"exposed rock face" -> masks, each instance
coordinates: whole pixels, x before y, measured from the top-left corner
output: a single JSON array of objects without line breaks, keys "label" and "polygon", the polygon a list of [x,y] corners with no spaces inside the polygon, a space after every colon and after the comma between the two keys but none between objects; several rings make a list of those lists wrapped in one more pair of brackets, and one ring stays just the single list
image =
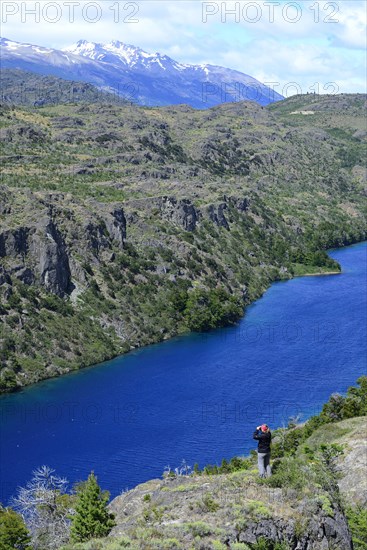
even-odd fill
[{"label": "exposed rock face", "polygon": [[126,219],[122,208],[116,207],[106,216],[105,221],[107,229],[111,238],[117,242],[121,248],[123,248],[123,244],[126,237]]},{"label": "exposed rock face", "polygon": [[162,217],[181,227],[187,231],[194,231],[195,228],[199,219],[199,213],[189,199],[184,199],[178,200],[172,197],[164,197],[158,202],[162,213]]},{"label": "exposed rock face", "polygon": [[101,250],[109,247],[109,242],[108,237],[106,233],[106,226],[104,221],[100,220],[93,220],[87,219],[84,224],[83,229],[83,234],[81,237],[82,243],[83,241],[86,243],[87,247],[97,258]]},{"label": "exposed rock face", "polygon": [[3,225],[6,229],[0,231],[0,258],[5,266],[1,266],[0,281],[12,285],[12,277],[27,285],[40,285],[47,291],[62,297],[70,294],[76,285],[83,288],[88,287],[88,278],[83,265],[92,262],[99,262],[112,254],[114,245],[122,250],[126,236],[126,219],[121,205],[116,204],[108,205],[92,202],[88,208],[62,194],[56,193],[39,196],[29,191],[29,209],[20,226],[15,228],[11,226],[14,219],[11,215],[11,198],[6,193],[6,188],[0,188],[0,212],[4,217]]},{"label": "exposed rock face", "polygon": [[29,229],[24,227],[19,227],[18,229],[5,231],[0,234],[0,257],[11,256],[11,257],[22,256],[26,255],[28,250],[28,243],[27,241],[28,237]]},{"label": "exposed rock face", "polygon": [[249,521],[245,530],[238,537],[239,542],[248,543],[256,543],[259,538],[263,537],[270,540],[281,542],[287,541],[289,547],[298,550],[327,550],[332,547],[331,544],[336,548],[348,550],[353,548],[349,531],[346,519],[340,512],[336,512],[333,518],[329,517],[321,517],[309,521],[306,533],[297,541],[295,534],[295,522],[269,519],[263,519],[259,522]]},{"label": "exposed rock face", "polygon": [[248,197],[242,198],[230,197],[229,201],[237,210],[241,212],[246,212],[249,208],[251,200]]},{"label": "exposed rock face", "polygon": [[31,285],[34,284],[35,280],[35,276],[33,272],[30,268],[26,267],[25,268],[21,268],[15,271],[15,277],[22,282],[27,285]]},{"label": "exposed rock face", "polygon": [[62,235],[55,224],[51,219],[46,219],[37,232],[32,235],[30,245],[30,251],[33,257],[38,259],[35,269],[42,285],[49,291],[60,296],[63,296],[71,291],[71,276],[69,264],[69,260],[64,240]]},{"label": "exposed rock face", "polygon": [[218,205],[209,205],[207,210],[208,212],[209,219],[219,227],[223,227],[229,230],[229,225],[227,220],[223,212],[227,209],[227,205],[224,203],[222,203]]},{"label": "exposed rock face", "polygon": [[0,286],[4,285],[5,283],[10,284],[11,284],[11,279],[9,275],[5,270],[3,266],[0,266]]}]

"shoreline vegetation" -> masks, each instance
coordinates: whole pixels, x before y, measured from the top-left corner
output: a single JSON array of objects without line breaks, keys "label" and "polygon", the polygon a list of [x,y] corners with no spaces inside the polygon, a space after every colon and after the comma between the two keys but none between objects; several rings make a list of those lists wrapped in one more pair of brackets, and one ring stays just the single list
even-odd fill
[{"label": "shoreline vegetation", "polygon": [[[94,366],[98,366],[102,363],[115,359],[137,349],[151,345],[160,343],[163,340],[156,340],[158,341],[147,343],[142,346],[128,350],[121,354],[113,355],[107,358],[103,361],[99,363],[93,363],[87,364],[82,368],[93,368]],[[338,271],[330,270],[332,271],[314,272],[315,273],[310,272],[295,274],[289,280],[296,278],[317,276],[338,275],[343,273],[341,267]],[[242,315],[235,319],[234,321],[222,326],[229,326],[238,322],[245,316],[246,308],[254,302],[261,298],[263,293],[273,284],[279,281],[275,280],[269,282],[269,286],[263,290],[262,294],[256,298],[251,302],[247,303],[243,311]],[[33,383],[28,384],[24,387],[29,387],[37,385],[38,383],[48,379],[55,378],[69,374],[74,373],[74,368],[73,370],[58,375],[45,378]],[[4,391],[0,388],[0,399],[2,394],[4,395],[22,391],[23,386],[10,388]],[[168,337],[163,339],[164,342],[186,333],[181,332],[179,333],[173,334]],[[367,242],[363,239],[362,241],[340,246],[339,249]],[[219,327],[214,327],[210,330],[215,330],[222,327],[218,326]],[[333,247],[334,249],[338,249],[337,247]],[[308,266],[300,266],[304,268]]]},{"label": "shoreline vegetation", "polygon": [[342,274],[342,271],[331,271],[329,272],[323,272],[307,273],[303,275],[299,275],[302,276],[317,276],[334,275],[338,275]]},{"label": "shoreline vegetation", "polygon": [[[243,316],[245,308],[259,298],[273,282],[338,270],[338,263],[327,256],[326,250],[366,240],[365,208],[363,111],[366,98],[363,94],[341,94],[337,96],[311,95],[292,97],[265,108],[253,102],[228,103],[203,111],[180,106],[158,108],[86,102],[35,107],[9,104],[0,104],[0,141],[3,147],[5,163],[0,191],[0,320],[3,328],[0,338],[0,392],[7,392],[103,362],[133,350],[192,331],[201,332],[234,324]],[[291,111],[312,109],[316,114],[296,120]],[[11,89],[11,75],[5,82]],[[25,90],[29,75],[24,75]]]},{"label": "shoreline vegetation", "polygon": [[301,274],[294,275],[294,278],[299,277],[305,277],[318,276],[335,275],[339,275],[343,273],[343,271],[342,270],[338,271],[335,271],[331,270],[333,271],[314,272],[305,273]]}]

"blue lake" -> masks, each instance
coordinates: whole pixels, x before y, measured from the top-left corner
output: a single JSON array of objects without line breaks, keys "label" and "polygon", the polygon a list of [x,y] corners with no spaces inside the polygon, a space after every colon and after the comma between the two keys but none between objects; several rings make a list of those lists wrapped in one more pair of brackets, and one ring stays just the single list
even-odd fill
[{"label": "blue lake", "polygon": [[330,252],[342,265],[343,273],[339,275],[304,277],[272,285],[263,297],[249,307],[239,326],[214,331],[205,335],[191,334],[145,348],[103,364],[33,386],[21,392],[0,397],[1,422],[0,465],[2,502],[6,503],[17,487],[26,483],[36,467],[46,464],[72,483],[85,478],[94,469],[102,487],[109,490],[113,496],[148,479],[161,476],[165,466],[176,468],[185,459],[190,466],[197,462],[200,466],[247,453],[255,447],[252,437],[253,428],[264,421],[274,428],[287,423],[288,417],[300,414],[304,419],[318,412],[332,392],[343,392],[366,372],[366,258],[367,242]]}]

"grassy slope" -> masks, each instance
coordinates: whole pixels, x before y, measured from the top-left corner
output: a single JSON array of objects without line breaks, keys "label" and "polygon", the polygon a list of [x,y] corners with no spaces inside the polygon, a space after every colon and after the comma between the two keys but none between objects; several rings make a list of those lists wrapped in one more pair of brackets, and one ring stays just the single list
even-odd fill
[{"label": "grassy slope", "polygon": [[[283,458],[288,461],[289,476],[269,485],[268,481],[259,480],[254,458],[250,458],[246,470],[220,475],[194,475],[162,480],[151,480],[116,498],[111,505],[111,510],[116,514],[117,526],[109,538],[73,546],[73,550],[89,550],[93,548],[112,550],[122,547],[134,549],[195,548],[217,549],[236,548],[235,541],[242,540],[241,533],[245,533],[249,526],[264,525],[274,522],[277,530],[277,537],[281,537],[282,526],[295,533],[291,548],[295,547],[309,529],[311,518],[321,523],[326,517],[333,518],[338,508],[337,497],[333,488],[333,476],[320,466],[315,458],[311,460],[304,453],[305,447],[311,448],[317,455],[321,444],[335,444],[343,446],[343,454],[338,460],[340,473],[338,482],[341,493],[342,505],[355,504],[358,499],[365,505],[367,496],[365,477],[361,476],[363,464],[350,463],[354,450],[357,434],[366,428],[367,417],[358,417],[319,427],[298,449],[296,458]],[[259,540],[261,533],[261,527],[254,528]],[[352,474],[355,482],[353,488],[350,483]],[[258,548],[254,543],[246,548]]]}]

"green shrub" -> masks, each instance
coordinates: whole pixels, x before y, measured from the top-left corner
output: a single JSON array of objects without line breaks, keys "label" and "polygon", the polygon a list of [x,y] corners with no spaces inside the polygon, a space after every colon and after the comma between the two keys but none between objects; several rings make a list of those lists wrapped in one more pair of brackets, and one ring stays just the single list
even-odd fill
[{"label": "green shrub", "polygon": [[0,503],[0,550],[12,550],[16,549],[21,550],[31,550],[30,537],[27,529],[21,516],[10,508],[3,508]]},{"label": "green shrub", "polygon": [[185,525],[186,529],[192,533],[193,537],[197,536],[202,538],[203,537],[211,535],[213,532],[213,528],[209,525],[206,523],[201,521],[197,521],[197,522],[188,523]]},{"label": "green shrub", "polygon": [[7,391],[14,390],[18,385],[15,373],[11,370],[7,368],[1,370],[0,375],[0,391]]},{"label": "green shrub", "polygon": [[40,307],[52,311],[59,313],[62,315],[72,315],[73,311],[73,307],[68,303],[59,297],[52,294],[47,294],[49,295],[41,297],[40,302]]},{"label": "green shrub", "polygon": [[15,294],[14,292],[9,296],[8,301],[8,306],[13,309],[17,309],[20,307],[21,303],[21,299],[18,294]]},{"label": "green shrub", "polygon": [[307,479],[309,472],[310,474],[309,467],[302,460],[294,457],[284,457],[276,469],[271,477],[267,479],[267,484],[273,487],[285,487],[300,490],[306,486],[308,481]]},{"label": "green shrub", "polygon": [[318,495],[317,499],[320,504],[323,511],[326,514],[330,517],[334,517],[334,512],[330,498],[325,494],[320,494],[322,495]]},{"label": "green shrub", "polygon": [[164,508],[155,505],[151,505],[148,509],[147,507],[143,512],[143,517],[145,521],[145,522],[149,523],[150,522],[154,523],[156,522],[160,523],[163,517],[164,513]]},{"label": "green shrub", "polygon": [[336,460],[339,456],[343,454],[343,447],[338,444],[321,444],[320,447],[321,460],[329,470],[333,473],[335,473],[336,464]]},{"label": "green shrub", "polygon": [[261,501],[251,500],[246,503],[246,504],[245,508],[247,513],[251,516],[258,519],[259,518],[267,518],[271,517],[271,513],[269,509],[264,502]]},{"label": "green shrub", "polygon": [[210,464],[205,466],[202,472],[201,472],[197,463],[194,467],[194,472],[198,474],[203,472],[207,475],[216,475],[224,473],[232,473],[238,471],[246,470],[250,468],[253,464],[253,459],[247,458],[233,457],[229,462],[225,459],[223,459],[220,466]]},{"label": "green shrub", "polygon": [[203,496],[202,501],[203,507],[206,511],[210,512],[214,512],[218,510],[220,506],[219,507],[219,503],[215,501],[213,497],[210,493],[207,493]]},{"label": "green shrub", "polygon": [[289,550],[289,546],[285,543],[276,542],[265,538],[266,537],[260,537],[255,544],[251,544],[251,547],[250,545],[251,550]]},{"label": "green shrub", "polygon": [[367,508],[360,505],[354,507],[348,506],[346,510],[346,513],[352,537],[354,548],[354,550],[367,550]]}]

